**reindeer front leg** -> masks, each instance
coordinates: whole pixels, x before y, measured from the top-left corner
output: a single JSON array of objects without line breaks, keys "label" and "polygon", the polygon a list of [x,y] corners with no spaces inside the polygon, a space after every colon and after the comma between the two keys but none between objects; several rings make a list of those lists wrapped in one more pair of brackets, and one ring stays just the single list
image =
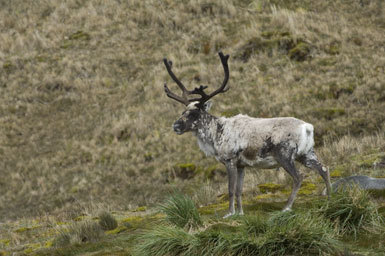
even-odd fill
[{"label": "reindeer front leg", "polygon": [[238,167],[237,170],[237,181],[236,192],[235,192],[237,204],[237,211],[239,215],[243,215],[242,200],[243,183],[244,177],[245,172],[243,167]]},{"label": "reindeer front leg", "polygon": [[234,199],[235,192],[236,188],[237,178],[237,168],[234,160],[231,160],[225,163],[227,169],[228,177],[228,182],[229,202],[229,212],[222,218],[226,218],[231,216],[235,214]]}]

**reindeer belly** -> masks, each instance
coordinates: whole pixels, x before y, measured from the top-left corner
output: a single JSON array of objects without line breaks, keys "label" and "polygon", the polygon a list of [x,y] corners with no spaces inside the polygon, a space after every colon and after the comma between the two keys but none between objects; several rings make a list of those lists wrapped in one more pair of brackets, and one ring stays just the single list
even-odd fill
[{"label": "reindeer belly", "polygon": [[257,151],[244,150],[240,155],[240,160],[243,165],[247,166],[251,166],[264,169],[268,169],[275,168],[280,166],[273,156],[269,155],[270,154],[264,155],[257,154]]}]

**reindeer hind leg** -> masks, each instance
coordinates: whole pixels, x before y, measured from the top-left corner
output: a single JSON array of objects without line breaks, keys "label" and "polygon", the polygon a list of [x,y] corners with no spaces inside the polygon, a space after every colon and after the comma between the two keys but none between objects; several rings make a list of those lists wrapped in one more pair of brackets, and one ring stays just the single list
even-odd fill
[{"label": "reindeer hind leg", "polygon": [[328,169],[323,166],[322,165],[319,161],[313,149],[305,155],[302,156],[297,160],[305,166],[314,170],[316,170],[323,179],[325,183],[328,197],[330,197],[331,193],[331,188],[330,175]]},{"label": "reindeer hind leg", "polygon": [[281,152],[285,150],[281,150],[280,152],[275,153],[275,158],[276,160],[285,170],[293,179],[293,184],[292,191],[290,195],[286,205],[283,210],[284,211],[290,211],[293,204],[297,194],[301,186],[301,185],[303,178],[298,171],[295,166],[293,158],[293,153],[291,152]]}]

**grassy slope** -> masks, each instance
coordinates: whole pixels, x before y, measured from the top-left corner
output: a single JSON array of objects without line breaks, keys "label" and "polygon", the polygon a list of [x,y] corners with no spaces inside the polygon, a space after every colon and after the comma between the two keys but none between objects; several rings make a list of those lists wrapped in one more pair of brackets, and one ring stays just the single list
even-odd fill
[{"label": "grassy slope", "polygon": [[[96,240],[92,242],[86,241],[79,241],[79,237],[96,236],[95,230],[87,231],[81,231],[80,227],[87,223],[98,223],[97,210],[64,222],[52,217],[29,219],[20,219],[0,226],[3,236],[0,243],[4,250],[0,250],[0,255],[5,256],[15,253],[20,255],[140,255],[137,251],[143,243],[142,234],[156,235],[152,230],[163,227],[175,231],[175,226],[170,224],[164,214],[155,213],[144,208],[138,208],[132,211],[115,211],[111,214],[118,220],[118,226],[115,230],[105,231],[103,235],[98,234]],[[211,231],[218,234],[222,234],[230,240],[242,230],[243,217],[237,217],[226,219],[221,218],[226,212],[226,203],[219,202],[198,209],[204,224],[197,229],[188,228],[180,234],[163,234],[170,239],[175,239],[175,243],[181,240],[180,235],[199,236],[199,233],[209,235]],[[345,251],[345,255],[383,255],[384,246],[383,242],[384,232],[372,234],[371,227],[363,226],[355,237],[353,233],[346,235],[337,233],[338,227],[338,220],[334,227],[333,240],[337,241],[338,251]],[[277,199],[278,194],[263,194],[264,200],[256,199],[245,202],[246,218],[253,218],[257,216],[269,218],[280,213],[279,211],[284,205],[284,201]],[[319,199],[314,203],[315,194],[312,202],[303,200],[306,197],[300,197],[300,201],[296,205],[294,212],[303,215],[309,214],[308,209],[313,211],[315,224],[322,225],[329,225],[327,219],[320,220],[314,216],[318,216],[315,212],[317,204],[324,205],[325,199]],[[77,233],[68,233],[70,241],[63,244],[57,242],[62,234],[68,232],[68,229],[75,229]],[[323,242],[320,237],[305,237],[303,243]],[[287,235],[287,239],[291,239],[297,235],[290,236],[290,231]],[[319,230],[308,230],[315,235]],[[354,202],[359,208],[362,202]],[[285,239],[286,235],[281,234],[280,239]],[[295,227],[294,233],[302,230]],[[359,200],[353,195],[353,202]],[[146,242],[153,242],[147,236]],[[250,242],[251,236],[249,240],[245,238],[245,243]],[[307,222],[314,223],[311,218]],[[290,247],[286,244],[282,244],[286,248]],[[322,237],[324,231],[319,231]],[[301,245],[301,240],[295,242]],[[355,211],[362,211],[357,207]],[[299,251],[305,250],[302,246]],[[314,256],[319,254],[315,251]],[[367,205],[368,201],[363,203]],[[382,216],[385,216],[383,211]]]},{"label": "grassy slope", "polygon": [[[61,218],[70,218],[95,205],[118,210],[125,210],[157,202],[173,189],[182,189],[204,203],[214,202],[217,195],[226,192],[223,167],[204,157],[191,135],[175,136],[169,127],[183,109],[181,105],[168,99],[161,90],[164,80],[176,91],[160,61],[166,56],[173,60],[175,72],[191,87],[204,83],[213,88],[220,83],[223,75],[216,52],[221,49],[230,55],[230,91],[216,98],[212,113],[218,115],[230,115],[240,113],[261,117],[294,116],[315,124],[317,149],[322,159],[337,174],[365,173],[375,176],[384,176],[383,168],[373,168],[375,162],[381,161],[385,152],[384,135],[385,108],[384,5],[381,1],[321,1],[315,4],[305,0],[291,1],[236,1],[224,0],[211,4],[206,1],[98,1],[94,0],[42,1],[0,1],[0,222],[24,216],[52,214]],[[246,191],[253,197],[256,184],[267,181],[288,184],[285,177],[278,179],[271,171],[258,175],[247,173]],[[174,178],[187,162],[194,164],[192,169],[200,174],[188,182]],[[214,170],[213,181],[202,188],[202,178]],[[318,183],[316,175],[309,174],[309,179]]]}]

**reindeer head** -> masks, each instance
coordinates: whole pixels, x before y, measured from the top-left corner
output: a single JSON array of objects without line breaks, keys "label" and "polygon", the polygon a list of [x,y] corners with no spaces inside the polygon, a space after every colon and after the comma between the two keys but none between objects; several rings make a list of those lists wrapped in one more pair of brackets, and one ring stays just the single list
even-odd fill
[{"label": "reindeer head", "polygon": [[[225,55],[221,52],[219,52],[219,56],[223,67],[225,76],[222,85],[216,90],[210,94],[207,94],[203,91],[208,87],[202,85],[192,90],[187,90],[185,87],[172,71],[172,62],[166,59],[163,60],[167,70],[169,74],[173,80],[178,86],[182,91],[182,96],[178,96],[170,91],[165,82],[164,89],[167,96],[185,105],[186,108],[182,115],[178,120],[174,122],[173,127],[174,131],[178,134],[182,134],[189,131],[196,131],[203,120],[202,120],[206,115],[212,103],[208,100],[218,94],[225,92],[229,89],[226,85],[228,81],[229,77],[228,61],[229,55]],[[193,95],[199,95],[200,97],[188,98]]]}]

